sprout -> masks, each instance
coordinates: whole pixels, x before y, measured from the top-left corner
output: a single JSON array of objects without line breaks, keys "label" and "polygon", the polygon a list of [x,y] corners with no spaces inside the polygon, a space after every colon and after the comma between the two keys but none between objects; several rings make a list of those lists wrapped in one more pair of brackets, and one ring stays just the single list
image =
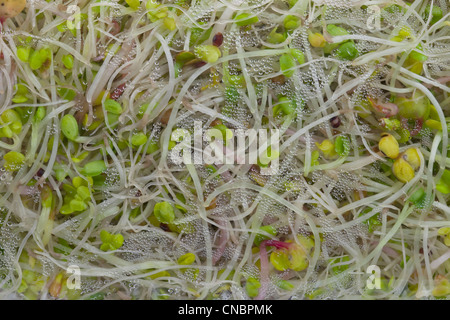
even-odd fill
[{"label": "sprout", "polygon": [[147,141],[148,138],[147,137],[144,133],[137,133],[133,135],[131,139],[131,144],[134,146],[139,146],[144,145]]},{"label": "sprout", "polygon": [[193,253],[186,253],[178,258],[177,263],[180,265],[191,265],[195,262],[196,258],[195,254]]},{"label": "sprout", "polygon": [[257,16],[253,16],[247,13],[243,13],[236,15],[237,16],[233,19],[236,21],[236,25],[241,26],[246,26],[257,23],[259,20]]},{"label": "sprout", "polygon": [[233,76],[229,76],[228,79],[227,78],[229,84],[235,87],[240,88],[244,87],[245,85],[245,79],[243,75],[231,75]]},{"label": "sprout", "polygon": [[380,140],[378,146],[381,152],[391,159],[394,159],[398,157],[399,153],[399,145],[397,141],[392,135],[388,134],[385,133]]},{"label": "sprout", "polygon": [[392,167],[392,171],[396,178],[402,182],[404,183],[408,182],[414,178],[415,174],[414,175],[414,170],[410,164],[401,157],[398,157],[394,162]]},{"label": "sprout", "polygon": [[46,48],[41,48],[43,49],[33,51],[29,58],[29,64],[31,69],[33,70],[37,70],[44,66],[44,64],[47,60],[51,59],[52,53],[50,49]]},{"label": "sprout", "polygon": [[159,222],[170,224],[168,223],[173,223],[175,219],[175,215],[173,207],[170,203],[163,201],[165,202],[160,202],[155,204],[153,211],[153,213]]},{"label": "sprout", "polygon": [[[260,228],[261,231],[270,235],[274,236],[278,233],[277,232],[276,228],[270,225],[265,226],[260,227]],[[259,246],[262,241],[267,240],[270,238],[264,234],[258,233],[255,238],[254,243],[257,246]]]},{"label": "sprout", "polygon": [[12,138],[14,134],[19,134],[22,130],[22,123],[20,115],[13,109],[8,109],[1,115],[0,120],[0,125],[1,123],[2,127],[0,130],[0,137]]},{"label": "sprout", "polygon": [[282,289],[285,290],[290,291],[294,289],[294,285],[290,282],[286,280],[281,280],[277,282],[277,286]]},{"label": "sprout", "polygon": [[398,33],[398,36],[402,39],[411,39],[412,37],[412,30],[407,26],[402,26]]},{"label": "sprout", "polygon": [[195,59],[195,54],[190,52],[184,51],[182,51],[176,55],[175,60],[176,62],[181,64],[182,65],[183,65],[188,62],[194,59]]},{"label": "sprout", "polygon": [[390,131],[393,131],[401,129],[401,123],[398,119],[382,118],[380,120],[380,125]]},{"label": "sprout", "polygon": [[305,59],[304,55],[302,51],[298,49],[290,49],[290,53],[297,61],[297,62],[301,65],[305,63]]},{"label": "sprout", "polygon": [[100,236],[102,243],[102,244],[100,248],[102,251],[111,251],[116,250],[123,246],[124,238],[121,234],[118,234],[114,235],[105,230],[100,231]]},{"label": "sprout", "polygon": [[399,109],[399,115],[405,118],[414,119],[422,118],[427,119],[430,113],[430,102],[427,96],[421,91],[415,90],[411,98],[401,97],[396,98],[396,103]]},{"label": "sprout", "polygon": [[296,106],[294,102],[290,99],[284,96],[279,96],[278,98],[278,102],[273,108],[273,115],[276,116],[281,114],[286,115],[290,115],[294,113],[296,109]]},{"label": "sprout", "polygon": [[161,7],[161,4],[154,0],[147,0],[146,5],[146,9],[149,10],[147,14],[151,22],[155,22],[168,16],[168,9],[165,5]]},{"label": "sprout", "polygon": [[287,15],[284,20],[283,24],[284,24],[285,29],[290,30],[298,28],[301,24],[301,22],[299,18],[295,16],[289,15]]},{"label": "sprout", "polygon": [[278,159],[280,155],[279,151],[275,150],[272,150],[272,148],[270,145],[265,151],[259,155],[258,160],[257,162],[259,167],[263,168],[267,167],[272,160]]},{"label": "sprout", "polygon": [[435,279],[435,283],[434,288],[431,294],[435,297],[442,297],[447,296],[450,292],[450,283],[446,277],[445,276],[437,275]]},{"label": "sprout", "polygon": [[51,296],[56,298],[57,297],[60,295],[63,284],[63,279],[64,275],[63,273],[59,273],[51,284],[49,288],[49,292]]},{"label": "sprout", "polygon": [[151,140],[146,151],[147,154],[151,154],[157,151],[158,149],[159,151],[159,145],[157,141]]},{"label": "sprout", "polygon": [[221,51],[216,46],[210,45],[200,45],[202,46],[198,46],[195,48],[195,52],[196,56],[205,61],[208,63],[213,63],[217,61],[221,56]]},{"label": "sprout", "polygon": [[330,24],[328,25],[327,25],[326,29],[329,34],[333,36],[347,35],[348,34],[347,30],[341,27],[335,26],[337,25]]},{"label": "sprout", "polygon": [[436,185],[436,190],[444,194],[449,194],[450,192],[450,170],[445,169],[443,174],[441,178],[437,184]]},{"label": "sprout", "polygon": [[211,128],[218,130],[222,133],[222,140],[226,142],[233,138],[233,132],[226,127],[226,126],[222,124],[219,124],[214,126]]},{"label": "sprout", "polygon": [[336,53],[340,58],[348,60],[354,60],[359,54],[359,52],[356,47],[354,43],[354,42],[349,41],[342,44],[337,48]]},{"label": "sprout", "polygon": [[432,25],[439,21],[443,16],[443,12],[441,8],[439,6],[433,5],[428,4],[425,8],[424,14],[424,18],[427,20],[431,10],[431,20],[430,24]]},{"label": "sprout", "polygon": [[130,8],[134,9],[132,10],[137,10],[140,6],[140,0],[126,0],[126,2]]},{"label": "sprout", "polygon": [[79,137],[79,131],[78,124],[74,116],[69,114],[66,114],[61,120],[61,130],[64,136],[68,139],[74,141]]},{"label": "sprout", "polygon": [[411,59],[418,62],[423,62],[427,60],[428,58],[429,57],[415,50],[412,50],[410,54],[408,55],[408,59]]},{"label": "sprout", "polygon": [[335,150],[338,155],[342,157],[346,157],[349,154],[350,150],[350,143],[349,139],[345,136],[338,136],[335,141]]},{"label": "sprout", "polygon": [[163,19],[163,23],[166,28],[171,31],[172,31],[176,29],[176,23],[174,19],[170,17],[167,17]]},{"label": "sprout", "polygon": [[122,114],[123,110],[121,105],[116,101],[112,99],[106,99],[103,105],[104,105],[105,110],[113,114],[119,115]]},{"label": "sprout", "polygon": [[93,183],[92,177],[88,177],[87,181],[79,177],[74,177],[72,180],[72,185],[66,184],[62,185],[64,189],[67,193],[64,198],[64,202],[60,210],[60,213],[65,215],[86,210],[91,196],[91,191],[90,187]]},{"label": "sprout", "polygon": [[418,188],[408,199],[409,201],[413,203],[416,207],[421,208],[421,209],[425,207],[426,193],[423,188]]},{"label": "sprout", "polygon": [[45,185],[41,193],[41,198],[42,204],[44,208],[49,208],[52,206],[53,200],[53,196],[50,187],[46,186]]},{"label": "sprout", "polygon": [[318,160],[320,156],[320,154],[318,150],[314,150],[311,154],[311,166],[319,165],[320,164]]},{"label": "sprout", "polygon": [[335,145],[330,140],[326,139],[319,144],[320,143],[315,143],[318,148],[323,154],[327,159],[332,159],[336,157],[337,155],[337,153],[335,149]]},{"label": "sprout", "polygon": [[268,42],[274,44],[276,44],[284,42],[286,39],[284,35],[276,32],[277,28],[278,27],[274,28],[268,36],[266,40]]},{"label": "sprout", "polygon": [[257,279],[253,277],[249,277],[246,282],[246,291],[249,297],[253,298],[258,296],[259,290],[259,289],[261,286],[261,284]]},{"label": "sprout", "polygon": [[25,160],[25,156],[22,153],[14,151],[10,151],[3,156],[4,161],[5,161],[4,165],[5,169],[9,170],[10,171],[16,171],[20,169],[23,164]]},{"label": "sprout", "polygon": [[437,130],[442,131],[442,125],[440,121],[435,120],[431,119],[429,119],[425,121],[425,126],[426,126],[434,130]]},{"label": "sprout", "polygon": [[34,121],[37,123],[41,122],[45,117],[46,115],[46,108],[42,106],[41,106],[37,108],[35,113],[34,116]]},{"label": "sprout", "polygon": [[280,271],[284,271],[288,269],[291,269],[295,271],[302,271],[308,267],[308,256],[314,246],[314,242],[309,238],[303,236],[299,235],[297,236],[299,244],[292,242],[278,243],[272,242],[268,242],[271,240],[266,240],[266,245],[274,245],[278,248],[270,254],[270,261],[275,268]]},{"label": "sprout", "polygon": [[287,54],[285,54],[280,57],[280,68],[282,72],[286,77],[290,77],[294,74],[295,70],[293,69],[296,65],[294,60],[292,56]]},{"label": "sprout", "polygon": [[62,57],[62,61],[64,65],[67,69],[72,70],[73,66],[74,58],[71,54],[67,54]]},{"label": "sprout", "polygon": [[415,148],[408,148],[402,155],[403,159],[410,164],[413,169],[416,170],[420,167],[420,158],[418,152],[419,151]]},{"label": "sprout", "polygon": [[308,39],[312,47],[317,48],[321,48],[325,47],[326,43],[327,43],[323,35],[319,33],[312,33],[310,30],[308,33]]},{"label": "sprout", "polygon": [[287,251],[283,249],[279,250],[277,250],[273,252],[270,256],[270,261],[276,270],[280,271],[284,271],[288,269],[289,269],[290,265],[289,257]]},{"label": "sprout", "polygon": [[31,46],[23,47],[24,46],[19,46],[17,49],[17,55],[19,59],[23,62],[28,62],[30,56],[32,52],[32,50]]},{"label": "sprout", "polygon": [[91,177],[100,175],[102,173],[107,169],[106,165],[103,160],[98,160],[96,161],[92,161],[88,163],[86,163],[83,169],[83,173],[87,176]]}]

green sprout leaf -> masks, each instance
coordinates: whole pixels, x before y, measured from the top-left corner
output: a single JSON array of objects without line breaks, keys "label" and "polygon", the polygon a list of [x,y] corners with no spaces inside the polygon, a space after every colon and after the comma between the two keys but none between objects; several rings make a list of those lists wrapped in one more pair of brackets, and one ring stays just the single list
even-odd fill
[{"label": "green sprout leaf", "polygon": [[349,139],[345,136],[338,136],[335,141],[335,150],[339,156],[344,157],[348,156],[348,155],[350,151],[350,143]]},{"label": "green sprout leaf", "polygon": [[278,102],[273,108],[273,116],[275,117],[281,114],[284,115],[290,115],[294,113],[296,109],[296,105],[295,102],[288,98],[284,96],[279,96],[278,98]]},{"label": "green sprout leaf", "polygon": [[284,290],[291,291],[293,288],[294,290],[294,285],[290,282],[286,280],[280,280],[276,283],[278,287]]},{"label": "green sprout leaf", "polygon": [[143,145],[147,142],[148,138],[147,137],[144,133],[140,132],[142,133],[137,133],[132,136],[131,140],[131,144],[134,146],[139,146]]},{"label": "green sprout leaf", "polygon": [[57,88],[57,94],[62,98],[69,101],[73,101],[76,96],[76,92],[73,90],[66,88]]},{"label": "green sprout leaf", "polygon": [[339,47],[336,51],[336,53],[340,58],[348,60],[354,60],[359,54],[359,52],[356,47],[354,43],[354,42],[349,41],[342,44]]},{"label": "green sprout leaf", "polygon": [[119,249],[123,244],[124,240],[124,237],[120,234],[118,234],[114,235],[103,229],[100,233],[100,237],[102,242],[103,242],[100,248],[103,251],[111,251]]},{"label": "green sprout leaf", "polygon": [[345,29],[341,27],[336,26],[336,25],[331,24],[326,26],[328,27],[326,28],[328,33],[333,36],[347,35],[348,33],[349,32]]},{"label": "green sprout leaf", "polygon": [[287,39],[286,38],[283,34],[279,33],[276,32],[277,28],[278,27],[275,27],[268,36],[266,41],[273,44],[278,44],[283,42]]},{"label": "green sprout leaf", "polygon": [[83,173],[87,176],[91,177],[99,175],[104,172],[107,168],[107,167],[104,161],[102,160],[98,160],[96,161],[92,161],[86,164],[83,169]]},{"label": "green sprout leaf", "polygon": [[246,291],[249,297],[253,298],[258,296],[259,292],[259,288],[261,287],[261,283],[257,279],[253,277],[249,277],[246,282]]},{"label": "green sprout leaf", "polygon": [[444,194],[449,194],[450,192],[450,170],[448,170],[446,169],[443,174],[441,178],[437,184],[436,185],[436,190]]},{"label": "green sprout leaf", "polygon": [[41,122],[45,117],[46,115],[46,108],[42,106],[41,106],[37,108],[35,113],[34,116],[34,121],[37,123]]},{"label": "green sprout leaf", "polygon": [[280,58],[279,62],[280,64],[280,68],[282,72],[286,77],[290,77],[294,74],[295,70],[294,67],[295,69],[296,64],[292,56],[288,54],[283,54]]},{"label": "green sprout leaf", "polygon": [[16,171],[20,169],[23,164],[25,160],[25,156],[22,153],[14,151],[10,151],[3,156],[3,158],[5,161],[4,168],[10,171]]},{"label": "green sprout leaf", "polygon": [[73,68],[74,57],[70,54],[69,54],[62,56],[62,61],[65,67],[70,70]]},{"label": "green sprout leaf", "polygon": [[[270,225],[266,225],[268,226],[261,226],[259,229],[264,232],[270,234],[268,235],[276,236],[277,232],[277,229],[274,227]],[[259,246],[262,241],[265,240],[270,239],[270,236],[258,233],[255,237],[254,241],[254,245]]]},{"label": "green sprout leaf", "polygon": [[395,102],[397,105],[399,110],[398,113],[402,117],[410,119],[416,119],[420,118],[427,119],[430,113],[431,109],[431,104],[427,96],[423,92],[419,90],[415,90],[411,98],[401,96],[396,98]]},{"label": "green sprout leaf", "polygon": [[[373,232],[376,227],[382,225],[382,222],[381,224],[379,213],[378,213],[374,215],[373,215],[368,219],[363,222],[368,226],[368,228],[369,232]],[[361,216],[362,216],[372,211],[372,208],[366,208],[358,215]]]},{"label": "green sprout leaf", "polygon": [[242,13],[237,15],[236,16],[234,19],[237,26],[245,26],[257,23],[259,20],[260,19],[256,16],[252,16],[251,14],[246,13]]},{"label": "green sprout leaf", "polygon": [[196,58],[195,54],[191,52],[187,51],[182,51],[176,55],[175,60],[176,62],[181,64],[181,66],[190,61]]},{"label": "green sprout leaf", "polygon": [[163,19],[163,23],[166,28],[171,31],[175,30],[176,28],[176,24],[175,20],[171,17],[167,17]]},{"label": "green sprout leaf", "polygon": [[298,28],[301,24],[300,18],[297,17],[292,15],[287,15],[284,20],[283,24],[284,24],[285,29],[290,30],[292,30]]},{"label": "green sprout leaf", "polygon": [[111,113],[119,115],[123,112],[122,106],[116,101],[112,99],[106,99],[104,103],[105,110]]},{"label": "green sprout leaf", "polygon": [[177,263],[180,265],[191,265],[195,262],[196,258],[194,253],[186,253],[178,258]]},{"label": "green sprout leaf", "polygon": [[215,46],[211,45],[200,45],[195,48],[195,53],[197,57],[209,63],[213,63],[217,61],[221,56],[221,52],[219,48]]},{"label": "green sprout leaf", "polygon": [[408,200],[412,202],[417,208],[424,208],[425,206],[426,197],[426,193],[424,189],[423,188],[419,188],[410,196]]},{"label": "green sprout leaf", "polygon": [[277,249],[270,254],[270,261],[274,268],[279,271],[283,271],[287,270],[290,266],[290,263],[288,253],[286,249]]},{"label": "green sprout leaf", "polygon": [[159,222],[169,224],[174,222],[175,218],[174,208],[173,207],[170,203],[166,202],[161,202],[155,204],[153,212],[155,216]]},{"label": "green sprout leaf", "polygon": [[28,62],[29,59],[32,51],[32,49],[30,46],[24,47],[20,46],[18,47],[17,48],[17,55],[19,59],[23,62]]},{"label": "green sprout leaf", "polygon": [[126,2],[130,8],[134,9],[132,10],[137,10],[140,6],[140,0],[126,0]]},{"label": "green sprout leaf", "polygon": [[438,6],[435,5],[431,6],[430,4],[425,7],[424,15],[424,19],[427,20],[430,13],[431,10],[431,12],[432,18],[430,23],[432,25],[439,21],[443,17],[443,13],[442,9]]},{"label": "green sprout leaf", "polygon": [[61,120],[61,130],[64,136],[68,139],[74,141],[79,137],[79,129],[78,124],[74,116],[70,114],[66,114]]},{"label": "green sprout leaf", "polygon": [[301,50],[297,49],[290,49],[290,53],[297,61],[300,65],[304,64],[305,62],[305,58],[304,54]]}]

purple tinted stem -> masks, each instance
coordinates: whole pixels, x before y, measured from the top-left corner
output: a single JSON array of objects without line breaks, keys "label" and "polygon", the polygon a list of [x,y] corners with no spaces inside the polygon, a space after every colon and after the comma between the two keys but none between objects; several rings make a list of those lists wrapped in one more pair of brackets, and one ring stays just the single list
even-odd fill
[{"label": "purple tinted stem", "polygon": [[267,253],[266,246],[273,246],[279,249],[288,249],[292,244],[276,240],[265,240],[260,243],[260,262],[261,270],[260,268],[261,282],[261,287],[257,297],[255,297],[255,300],[262,300],[266,297],[267,289],[269,282],[269,261]]},{"label": "purple tinted stem", "polygon": [[273,246],[277,248],[278,249],[283,249],[281,248],[289,249],[289,248],[291,244],[286,242],[284,242],[277,240],[266,240],[262,241],[260,246]]}]

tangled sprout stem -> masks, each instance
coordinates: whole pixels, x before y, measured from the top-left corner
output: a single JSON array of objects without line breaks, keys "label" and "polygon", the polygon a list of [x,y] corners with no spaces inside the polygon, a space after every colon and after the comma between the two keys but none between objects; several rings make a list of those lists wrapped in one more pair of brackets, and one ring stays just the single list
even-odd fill
[{"label": "tangled sprout stem", "polygon": [[[441,299],[449,296],[450,156],[448,149],[450,121],[449,72],[449,8],[445,1],[425,0],[371,2],[286,0],[236,1],[190,0],[27,1],[25,8],[15,8],[20,2],[3,0],[8,5],[0,10],[3,22],[0,43],[0,296],[27,299],[360,299]],[[233,149],[236,130],[279,130],[279,150],[270,149],[253,164],[231,155],[232,163],[219,160],[177,164],[170,155],[183,143],[173,134],[178,128],[194,135],[198,123],[203,131],[213,128],[224,138],[211,141],[207,134],[192,142],[193,152],[211,147],[228,152]],[[376,288],[366,286],[373,265],[380,270]],[[263,171],[277,160],[279,171],[267,176]],[[73,270],[79,270],[79,281],[72,282]]]}]

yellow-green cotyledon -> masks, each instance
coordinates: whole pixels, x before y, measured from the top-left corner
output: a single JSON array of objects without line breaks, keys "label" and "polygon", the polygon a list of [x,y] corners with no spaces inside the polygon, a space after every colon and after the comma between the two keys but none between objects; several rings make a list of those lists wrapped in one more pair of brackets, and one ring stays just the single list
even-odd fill
[{"label": "yellow-green cotyledon", "polygon": [[0,21],[3,25],[3,23],[7,18],[11,18],[16,16],[20,13],[22,12],[26,5],[26,0],[0,0]]}]

